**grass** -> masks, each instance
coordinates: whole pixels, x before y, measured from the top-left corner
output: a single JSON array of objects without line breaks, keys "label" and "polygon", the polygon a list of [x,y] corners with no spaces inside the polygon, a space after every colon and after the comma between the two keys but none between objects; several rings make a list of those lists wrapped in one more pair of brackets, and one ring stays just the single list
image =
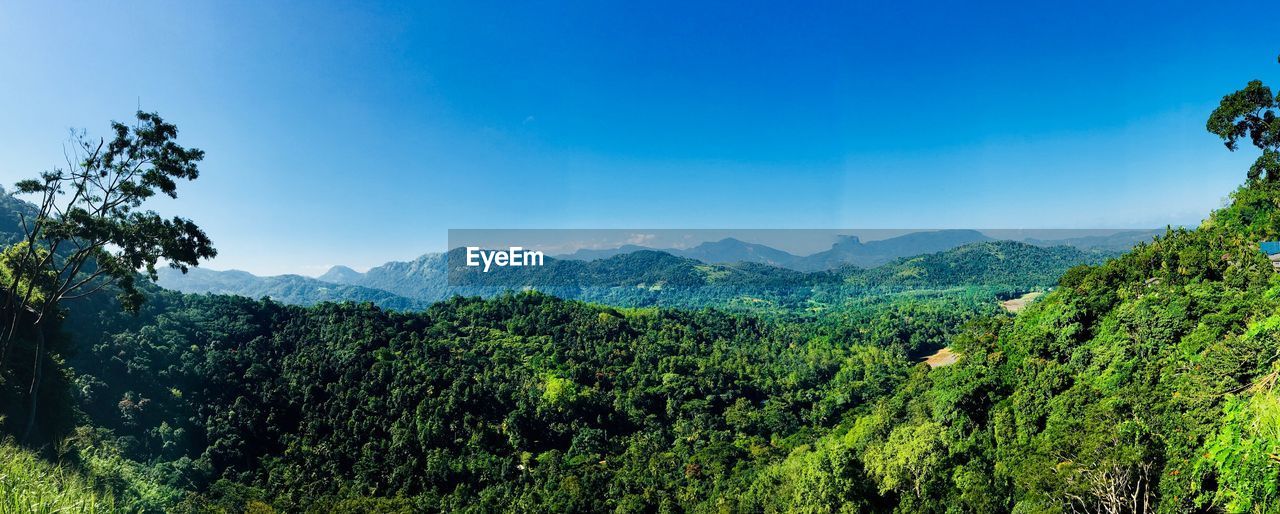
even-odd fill
[{"label": "grass", "polygon": [[115,503],[111,498],[98,492],[84,479],[72,470],[46,462],[26,451],[6,443],[0,443],[0,514],[89,514],[115,512]]}]

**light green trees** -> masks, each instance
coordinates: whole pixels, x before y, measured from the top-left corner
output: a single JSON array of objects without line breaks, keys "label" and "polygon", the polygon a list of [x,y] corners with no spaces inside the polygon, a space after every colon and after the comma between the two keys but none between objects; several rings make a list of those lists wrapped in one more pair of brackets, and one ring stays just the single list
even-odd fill
[{"label": "light green trees", "polygon": [[938,423],[931,421],[925,421],[917,424],[902,425],[895,428],[884,443],[871,446],[865,452],[863,457],[869,474],[876,478],[879,484],[881,493],[887,493],[894,490],[910,492],[917,498],[924,498],[923,486],[928,475],[936,470],[941,463],[946,451],[943,440],[944,428]]}]

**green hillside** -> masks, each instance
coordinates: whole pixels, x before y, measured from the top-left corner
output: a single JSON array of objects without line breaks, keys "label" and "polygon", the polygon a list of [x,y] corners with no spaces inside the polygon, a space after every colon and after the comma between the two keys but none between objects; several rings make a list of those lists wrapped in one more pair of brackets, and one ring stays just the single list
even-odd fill
[{"label": "green hillside", "polygon": [[951,250],[905,258],[868,270],[847,270],[845,284],[868,287],[935,288],[971,285],[1004,286],[1013,289],[1028,289],[1056,284],[1063,273],[1074,266],[1084,264],[1099,264],[1116,252],[1086,251],[1067,246],[1044,247],[1013,241],[991,241],[967,244]]},{"label": "green hillside", "polygon": [[[974,324],[951,344],[964,357],[955,365],[934,370],[918,368],[893,396],[879,401],[870,413],[850,417],[804,452],[796,452],[764,474],[775,488],[794,493],[779,499],[781,507],[814,506],[813,488],[865,472],[876,482],[878,493],[893,498],[903,512],[1070,512],[1074,511],[1133,512],[1274,512],[1280,509],[1280,405],[1274,386],[1280,371],[1280,277],[1257,249],[1258,240],[1274,240],[1280,227],[1279,190],[1274,184],[1257,182],[1236,192],[1232,206],[1215,213],[1198,230],[1179,230],[1101,266],[1076,268],[1064,275],[1060,287],[1017,316]],[[823,505],[834,509],[845,500],[833,489]],[[810,464],[840,462],[807,470]]]}]

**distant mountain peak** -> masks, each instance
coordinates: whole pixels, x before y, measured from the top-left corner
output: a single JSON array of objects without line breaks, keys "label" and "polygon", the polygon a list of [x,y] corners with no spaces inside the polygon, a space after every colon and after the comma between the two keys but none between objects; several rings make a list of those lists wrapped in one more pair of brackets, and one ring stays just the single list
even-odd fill
[{"label": "distant mountain peak", "polygon": [[879,266],[898,258],[942,251],[970,243],[991,239],[976,230],[938,230],[912,232],[889,238],[862,242],[858,236],[841,234],[828,250],[797,259],[795,269],[803,271],[815,271],[837,268],[850,265],[863,268]]},{"label": "distant mountain peak", "polygon": [[317,280],[339,284],[351,284],[360,280],[364,275],[346,266],[340,265],[335,265],[323,274],[316,278]]},{"label": "distant mountain peak", "polygon": [[665,250],[671,253],[683,253],[696,252],[703,249],[715,249],[719,250],[726,249],[730,249],[749,248],[757,245],[745,242],[735,238],[728,237],[717,241],[707,241],[685,249],[681,249]]},{"label": "distant mountain peak", "polygon": [[832,248],[848,245],[858,245],[862,244],[859,236],[853,235],[838,235],[836,241],[832,244]]},{"label": "distant mountain peak", "polygon": [[682,250],[669,250],[672,254],[714,264],[726,264],[742,262],[749,262],[765,264],[776,266],[786,266],[796,259],[796,255],[761,244],[747,242],[731,237],[727,237],[718,241],[712,242],[704,242],[694,247]]}]

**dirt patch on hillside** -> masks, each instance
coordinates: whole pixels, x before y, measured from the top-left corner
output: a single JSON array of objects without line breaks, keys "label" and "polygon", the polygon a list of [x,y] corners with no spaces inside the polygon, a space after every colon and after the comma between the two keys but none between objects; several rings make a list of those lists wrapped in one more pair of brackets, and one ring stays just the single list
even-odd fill
[{"label": "dirt patch on hillside", "polygon": [[926,357],[925,362],[932,368],[937,368],[947,366],[953,364],[959,360],[960,354],[954,352],[949,347],[945,347],[930,356]]},{"label": "dirt patch on hillside", "polygon": [[1023,295],[1018,298],[1000,302],[1000,305],[1009,312],[1016,313],[1023,309],[1028,304],[1044,294],[1043,292],[1031,292]]}]

